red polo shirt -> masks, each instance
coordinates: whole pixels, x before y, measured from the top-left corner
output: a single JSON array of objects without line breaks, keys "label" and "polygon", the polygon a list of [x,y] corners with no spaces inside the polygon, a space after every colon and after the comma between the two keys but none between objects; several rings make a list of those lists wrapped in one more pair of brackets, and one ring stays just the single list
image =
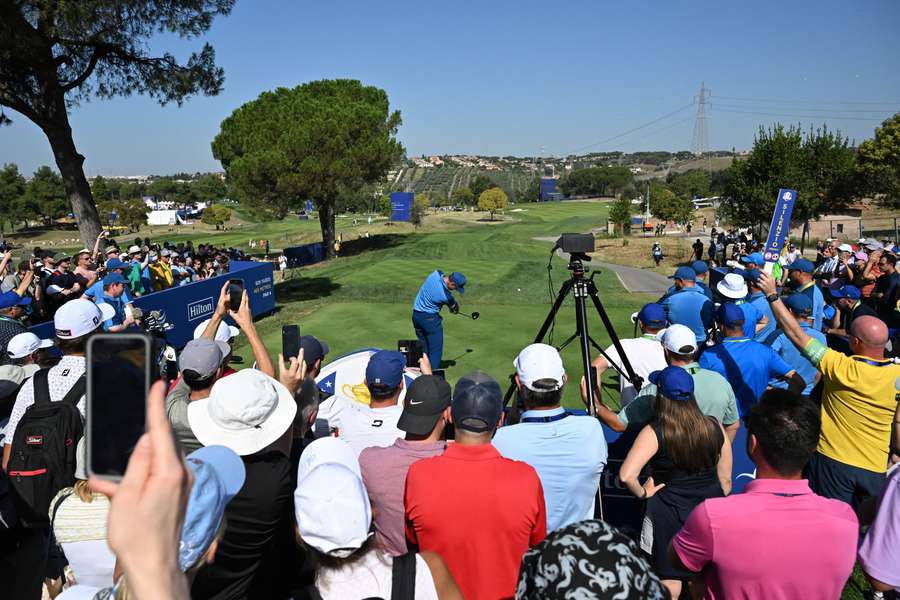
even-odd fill
[{"label": "red polo shirt", "polygon": [[421,550],[435,551],[442,556],[467,600],[510,598],[514,596],[521,559],[525,551],[546,538],[546,514],[542,487],[534,469],[525,463],[503,458],[491,444],[468,446],[450,443],[442,456],[420,460],[411,466],[408,473],[404,500],[407,538]]}]

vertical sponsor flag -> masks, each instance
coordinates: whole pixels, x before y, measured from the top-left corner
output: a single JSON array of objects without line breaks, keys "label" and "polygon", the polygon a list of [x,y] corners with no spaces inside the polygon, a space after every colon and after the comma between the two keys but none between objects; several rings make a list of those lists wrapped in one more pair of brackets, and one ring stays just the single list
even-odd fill
[{"label": "vertical sponsor flag", "polygon": [[771,272],[772,264],[779,260],[790,231],[790,221],[797,194],[796,190],[783,188],[779,190],[764,251],[764,258],[766,262],[766,271]]}]

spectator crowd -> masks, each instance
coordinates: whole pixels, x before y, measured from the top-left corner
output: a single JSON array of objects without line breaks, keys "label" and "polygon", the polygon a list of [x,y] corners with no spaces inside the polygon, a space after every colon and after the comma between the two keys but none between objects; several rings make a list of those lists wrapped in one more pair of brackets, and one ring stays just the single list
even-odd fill
[{"label": "spectator crowd", "polygon": [[[838,598],[857,563],[878,596],[900,586],[900,363],[900,276],[895,269],[900,248],[887,242],[828,240],[813,262],[789,247],[782,262],[767,266],[752,239],[738,240],[732,260],[720,260],[719,234],[713,232],[708,259],[695,243],[696,261],[676,269],[671,290],[633,316],[641,335],[605,349],[593,360],[598,373],[618,374],[618,393],[569,376],[555,347],[535,342],[510,359],[518,410],[507,413],[500,383],[481,370],[464,375],[451,387],[424,356],[414,369],[398,351],[372,350],[364,373],[369,403],[319,389],[315,381],[328,361],[328,341],[304,334],[297,356],[271,358],[254,324],[246,292],[239,310],[232,309],[226,283],[214,311],[179,354],[177,379],[154,384],[147,402],[148,429],[135,448],[121,483],[87,476],[83,436],[65,440],[72,458],[49,484],[40,472],[19,467],[35,445],[34,414],[57,403],[68,407],[82,430],[86,341],[97,332],[127,329],[130,298],[225,272],[238,253],[200,245],[131,246],[124,257],[116,247],[51,258],[38,250],[3,280],[0,316],[0,417],[5,420],[0,488],[0,571],[8,597],[228,599],[497,598]],[[615,528],[601,518],[600,482],[614,474],[640,514],[638,531]],[[595,403],[596,420],[562,406],[563,391],[572,384]],[[631,449],[613,473],[603,426],[624,434]],[[41,341],[21,324],[30,311],[53,318],[55,339]],[[756,468],[742,493],[732,493],[734,460],[745,451]],[[231,369],[233,341],[243,335],[255,358],[253,368]],[[734,447],[740,432],[746,447]]]}]

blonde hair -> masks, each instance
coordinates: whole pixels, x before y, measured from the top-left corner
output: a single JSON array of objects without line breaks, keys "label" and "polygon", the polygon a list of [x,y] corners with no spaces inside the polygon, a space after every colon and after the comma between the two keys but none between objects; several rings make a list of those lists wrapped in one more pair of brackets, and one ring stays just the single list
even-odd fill
[{"label": "blonde hair", "polygon": [[76,480],[73,489],[74,494],[84,503],[91,503],[96,498],[102,496],[102,494],[95,492],[90,488],[87,480]]}]

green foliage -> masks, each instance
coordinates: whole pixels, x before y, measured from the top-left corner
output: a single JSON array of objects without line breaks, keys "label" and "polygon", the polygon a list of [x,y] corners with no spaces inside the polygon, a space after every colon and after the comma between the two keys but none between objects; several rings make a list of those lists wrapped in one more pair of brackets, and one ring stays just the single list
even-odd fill
[{"label": "green foliage", "polygon": [[204,209],[201,219],[201,222],[210,225],[214,225],[217,230],[231,219],[232,213],[232,209],[221,204],[213,204]]},{"label": "green foliage", "polygon": [[213,155],[222,163],[240,201],[282,219],[291,208],[298,208],[309,197],[317,202],[324,244],[329,256],[333,256],[335,203],[342,192],[362,189],[365,184],[379,182],[403,153],[403,146],[394,138],[401,119],[399,111],[391,111],[386,93],[379,88],[363,85],[357,80],[322,80],[308,83],[291,89],[279,88],[243,105],[222,122],[221,130],[212,143]]},{"label": "green foliage", "polygon": [[5,164],[0,171],[0,232],[4,232],[7,223],[12,227],[17,223],[22,222],[37,213],[36,206],[30,205],[26,193],[26,181],[20,173],[16,164]]},{"label": "green foliage", "polygon": [[690,199],[676,195],[674,192],[667,188],[659,185],[651,185],[650,200],[650,210],[655,218],[665,221],[672,221],[680,223],[684,223],[692,218],[694,207]]},{"label": "green foliage", "polygon": [[193,194],[196,199],[207,203],[213,203],[225,199],[228,194],[228,189],[226,183],[219,175],[211,173],[207,173],[192,182],[190,186]]},{"label": "green foliage", "polygon": [[493,220],[496,212],[505,209],[508,205],[508,197],[506,193],[498,187],[495,187],[484,190],[479,196],[478,201],[478,210],[490,212],[490,219]]},{"label": "green foliage", "polygon": [[633,176],[627,168],[614,166],[608,167],[593,167],[573,170],[566,177],[560,181],[559,187],[561,192],[568,195],[605,196],[614,195],[621,192],[633,182]]},{"label": "green foliage", "polygon": [[483,174],[479,174],[469,182],[469,186],[474,198],[480,198],[483,192],[489,189],[499,187],[491,178]]},{"label": "green foliage", "polygon": [[769,130],[760,128],[750,155],[744,160],[735,161],[729,169],[729,181],[719,210],[731,223],[753,226],[769,223],[779,188],[790,188],[799,191],[793,214],[793,222],[804,222],[830,212],[838,212],[852,200],[854,169],[854,150],[849,146],[847,138],[823,128],[805,133],[798,127],[785,128],[780,124]]},{"label": "green foliage", "polygon": [[415,195],[412,207],[411,206],[410,221],[414,226],[419,227],[422,223],[425,215],[430,205],[430,201],[429,194],[425,193],[420,193]]},{"label": "green foliage", "polygon": [[622,235],[627,228],[630,228],[631,216],[631,205],[628,196],[623,194],[614,202],[610,206],[609,218],[617,227],[619,235]]},{"label": "green foliage", "polygon": [[45,225],[49,225],[53,220],[66,216],[69,209],[66,199],[66,194],[61,176],[46,165],[40,167],[33,175],[27,186],[27,195],[36,208]]},{"label": "green foliage", "polygon": [[391,200],[389,195],[386,194],[381,196],[378,206],[379,210],[379,214],[384,215],[382,216],[390,217],[392,213],[392,207]]},{"label": "green foliage", "polygon": [[474,204],[475,197],[473,191],[467,187],[459,187],[453,191],[451,198],[452,204],[458,206],[470,206]]},{"label": "green foliage", "polygon": [[876,128],[874,138],[861,143],[858,148],[857,169],[863,188],[869,193],[875,194],[880,203],[889,209],[900,210],[900,112],[881,123],[881,127]]},{"label": "green foliage", "polygon": [[540,198],[540,177],[532,177],[529,181],[524,191],[519,197],[520,200],[524,202],[537,202]]},{"label": "green foliage", "polygon": [[95,202],[99,203],[111,200],[112,198],[112,192],[111,192],[107,182],[102,176],[97,176],[91,183],[91,189]]},{"label": "green foliage", "polygon": [[666,180],[667,187],[674,192],[676,196],[691,199],[696,197],[701,198],[709,197],[710,191],[711,177],[708,172],[702,169],[691,169],[682,173],[678,173],[670,172]]}]

